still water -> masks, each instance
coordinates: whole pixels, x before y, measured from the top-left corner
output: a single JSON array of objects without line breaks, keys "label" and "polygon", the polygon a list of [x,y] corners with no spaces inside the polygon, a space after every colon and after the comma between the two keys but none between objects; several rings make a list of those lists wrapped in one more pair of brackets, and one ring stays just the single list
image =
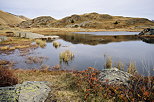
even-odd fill
[{"label": "still water", "polygon": [[[93,67],[97,69],[101,70],[105,67],[104,66],[106,60],[106,56],[111,56],[113,61],[113,65],[116,65],[120,60],[125,66],[125,70],[127,70],[128,65],[130,61],[131,61],[135,62],[139,73],[143,75],[154,75],[154,48],[154,44],[152,44],[146,43],[137,38],[133,36],[114,36],[107,37],[100,34],[101,32],[97,32],[99,33],[98,35],[96,31],[95,33],[88,35],[90,34],[55,34],[60,36],[60,39],[56,40],[62,44],[60,48],[55,48],[52,41],[48,42],[47,41],[47,46],[44,48],[38,48],[34,50],[31,50],[29,55],[24,56],[20,56],[19,50],[15,50],[13,54],[7,55],[1,54],[0,57],[2,59],[12,60],[16,62],[15,66],[13,67],[18,68],[26,68],[30,69],[35,68],[41,68],[39,67],[43,65],[54,66],[60,64],[61,64],[62,68],[62,69],[73,70],[83,70],[87,68],[88,67]],[[60,63],[59,54],[64,51],[67,51],[65,50],[69,50],[74,53],[74,58],[66,64],[67,63]],[[29,64],[25,63],[26,60],[28,56],[31,56],[46,57],[46,59],[44,59],[43,63],[37,64]],[[120,34],[125,32],[118,32],[119,33],[117,34],[122,35]],[[135,33],[133,32],[128,32],[133,34]],[[102,34],[106,33],[102,32]],[[113,33],[117,33],[117,32],[113,32]]]}]

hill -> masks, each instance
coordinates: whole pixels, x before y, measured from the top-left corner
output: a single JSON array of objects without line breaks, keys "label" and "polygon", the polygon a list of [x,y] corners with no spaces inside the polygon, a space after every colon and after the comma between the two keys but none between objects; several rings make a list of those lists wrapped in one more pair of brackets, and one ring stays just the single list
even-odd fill
[{"label": "hill", "polygon": [[57,20],[53,18],[48,16],[38,17],[34,19],[22,22],[18,26],[23,28],[38,27],[48,27],[65,28],[79,28],[77,27],[84,28],[103,29],[107,29],[124,28],[132,28],[134,29],[148,27],[154,26],[154,22],[151,21],[145,18],[137,18],[127,17],[117,16],[113,16],[106,14],[90,13],[86,13],[88,14],[78,15],[73,15],[68,17],[62,18],[64,19]]},{"label": "hill", "polygon": [[23,19],[15,15],[5,12],[4,12],[0,10],[0,25],[6,25],[4,26],[9,25],[13,25],[21,23],[23,21],[25,21],[25,19]]},{"label": "hill", "polygon": [[18,17],[26,21],[29,20],[31,19],[21,15],[15,15]]},{"label": "hill", "polygon": [[38,27],[49,27],[52,25],[49,25],[56,21],[57,20],[49,16],[41,16],[30,20],[24,21],[19,24],[18,23],[18,27],[25,28]]}]

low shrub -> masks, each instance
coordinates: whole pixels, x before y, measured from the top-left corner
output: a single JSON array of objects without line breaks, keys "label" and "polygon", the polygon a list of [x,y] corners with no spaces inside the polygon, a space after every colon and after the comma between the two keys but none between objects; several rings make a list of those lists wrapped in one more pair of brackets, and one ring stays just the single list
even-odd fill
[{"label": "low shrub", "polygon": [[[97,77],[99,71],[94,68],[89,67],[87,70],[75,72],[74,73],[76,77],[75,82],[77,84],[76,88],[77,86],[78,91],[82,93],[82,99],[87,102],[94,101],[98,102],[107,101],[124,102],[136,102],[140,101],[145,102],[153,102],[154,98],[153,99],[154,93],[154,86],[153,88],[154,82],[154,77],[145,77],[138,75],[135,76],[130,79],[131,81],[129,85],[128,86],[120,85],[109,85],[104,82],[104,83],[99,81]],[[106,82],[108,81],[107,79]]]}]

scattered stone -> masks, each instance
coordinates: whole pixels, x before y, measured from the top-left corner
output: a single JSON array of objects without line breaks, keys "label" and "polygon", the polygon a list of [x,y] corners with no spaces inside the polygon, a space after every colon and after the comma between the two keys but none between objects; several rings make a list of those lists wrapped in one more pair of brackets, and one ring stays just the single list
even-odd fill
[{"label": "scattered stone", "polygon": [[5,36],[0,36],[0,42],[8,40],[7,39],[7,37]]},{"label": "scattered stone", "polygon": [[47,85],[48,84],[47,82],[33,81],[29,81],[25,82],[21,83],[23,84],[18,84],[13,86],[7,87],[0,87],[0,102],[43,102],[47,99],[48,95],[51,90]]},{"label": "scattered stone", "polygon": [[99,80],[104,83],[112,85],[128,85],[130,80],[130,77],[132,77],[132,75],[126,72],[120,70],[116,68],[113,68],[109,69],[105,69],[102,71],[101,72],[99,75]]}]

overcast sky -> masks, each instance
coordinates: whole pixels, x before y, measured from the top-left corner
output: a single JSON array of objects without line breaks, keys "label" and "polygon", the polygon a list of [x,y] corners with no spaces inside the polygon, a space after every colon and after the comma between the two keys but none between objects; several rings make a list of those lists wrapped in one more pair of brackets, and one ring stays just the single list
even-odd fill
[{"label": "overcast sky", "polygon": [[95,12],[103,14],[108,14],[117,16],[121,15],[122,16],[135,17],[139,17],[151,19],[154,19],[154,0],[0,0],[0,10],[1,10],[12,13],[18,15],[23,15],[30,18],[34,18],[40,16],[51,16],[57,19],[60,19],[64,17],[69,16],[73,14],[81,14]]}]

